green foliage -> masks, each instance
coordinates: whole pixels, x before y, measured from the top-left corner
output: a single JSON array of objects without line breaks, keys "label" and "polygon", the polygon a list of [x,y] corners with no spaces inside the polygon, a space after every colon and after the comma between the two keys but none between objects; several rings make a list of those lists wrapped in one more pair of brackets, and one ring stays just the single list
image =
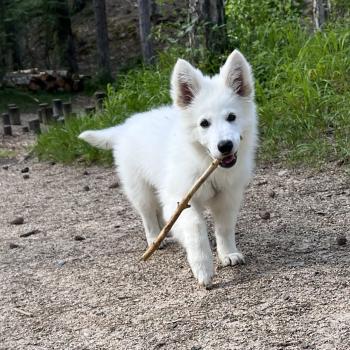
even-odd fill
[{"label": "green foliage", "polygon": [[[300,13],[301,9],[291,1],[281,2],[276,0],[264,1],[258,3],[241,0],[228,2],[227,8],[228,20],[228,31],[232,49],[237,47],[245,54],[252,65],[256,80],[256,95],[259,111],[261,143],[259,157],[264,160],[277,160],[309,164],[318,164],[335,160],[343,160],[350,164],[350,35],[349,31],[350,21],[348,17],[329,22],[322,32],[313,33]],[[43,158],[70,162],[77,158],[81,158],[88,162],[95,161],[109,162],[111,158],[106,153],[94,149],[76,138],[81,131],[90,128],[101,128],[120,123],[132,113],[147,110],[155,106],[170,102],[169,91],[169,80],[172,67],[178,56],[193,61],[193,54],[176,46],[177,39],[165,52],[160,55],[158,65],[152,68],[138,67],[130,70],[120,77],[117,87],[109,86],[105,112],[94,117],[68,121],[65,126],[57,126],[40,137],[36,149],[38,154]],[[229,52],[222,55],[207,53],[197,66],[207,73],[217,72]]]}]

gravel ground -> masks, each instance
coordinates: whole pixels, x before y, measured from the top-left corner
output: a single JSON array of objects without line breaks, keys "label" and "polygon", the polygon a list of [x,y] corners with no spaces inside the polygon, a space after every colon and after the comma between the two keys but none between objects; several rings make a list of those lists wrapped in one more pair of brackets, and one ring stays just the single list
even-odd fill
[{"label": "gravel ground", "polygon": [[[217,268],[213,290],[198,288],[187,264],[183,249],[171,240],[146,263],[139,260],[146,247],[141,222],[124,197],[120,188],[113,186],[117,179],[112,169],[93,167],[87,169],[40,162],[23,158],[23,144],[30,141],[26,135],[2,140],[3,146],[19,151],[17,159],[0,161],[0,349],[188,349],[192,350],[207,349],[313,349],[350,350],[350,232],[350,181],[343,168],[332,165],[322,172],[302,169],[287,170],[276,166],[260,167],[252,184],[248,189],[238,224],[237,237],[240,248],[246,256],[247,265],[231,268]],[[16,225],[9,223],[17,217],[24,218],[23,224]],[[29,172],[21,173],[26,166]]]}]

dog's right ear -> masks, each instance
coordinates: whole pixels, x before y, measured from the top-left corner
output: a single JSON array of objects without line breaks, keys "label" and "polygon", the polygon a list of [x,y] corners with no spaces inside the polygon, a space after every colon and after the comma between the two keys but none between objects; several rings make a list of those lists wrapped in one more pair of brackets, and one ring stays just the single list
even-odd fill
[{"label": "dog's right ear", "polygon": [[174,104],[181,108],[187,108],[192,102],[195,96],[200,90],[201,81],[203,77],[202,73],[185,60],[179,58],[173,70],[171,81],[171,93]]}]

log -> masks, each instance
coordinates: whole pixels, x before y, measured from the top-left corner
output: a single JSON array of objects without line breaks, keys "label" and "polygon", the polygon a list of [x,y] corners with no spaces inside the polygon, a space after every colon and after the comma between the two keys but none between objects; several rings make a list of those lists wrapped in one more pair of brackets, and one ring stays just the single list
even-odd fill
[{"label": "log", "polygon": [[18,107],[16,106],[11,106],[10,108],[9,106],[10,123],[12,125],[21,125],[20,115],[20,111]]},{"label": "log", "polygon": [[3,126],[4,134],[4,135],[11,136],[12,136],[12,129],[11,125],[5,125]]},{"label": "log", "polygon": [[35,118],[37,119],[33,119],[28,121],[29,129],[30,130],[37,134],[40,134],[41,132],[40,123],[39,119]]},{"label": "log", "polygon": [[71,102],[64,102],[63,105],[63,114],[65,118],[71,116],[72,112],[72,106]]},{"label": "log", "polygon": [[178,206],[175,212],[168,222],[163,228],[159,234],[156,240],[150,245],[146,251],[142,256],[142,258],[145,262],[154,252],[154,251],[158,249],[161,243],[164,239],[175,223],[183,210],[190,207],[189,202],[195,193],[203,183],[218,166],[220,163],[220,159],[214,159],[211,164],[207,169],[194,184],[189,191],[181,201]]},{"label": "log", "polygon": [[62,100],[58,99],[55,99],[51,102],[53,102],[53,116],[55,117],[59,117],[63,115],[63,107]]},{"label": "log", "polygon": [[54,121],[53,112],[53,108],[51,107],[47,107],[45,110],[45,116],[46,124],[48,124],[53,121]]},{"label": "log", "polygon": [[94,114],[96,110],[94,106],[89,106],[85,107],[85,113],[91,115],[89,114]]},{"label": "log", "polygon": [[96,110],[101,111],[103,108],[103,102],[106,97],[106,93],[102,91],[98,91],[94,93],[95,101]]},{"label": "log", "polygon": [[2,121],[2,125],[4,126],[6,125],[10,125],[10,118],[8,113],[2,113],[1,117]]}]

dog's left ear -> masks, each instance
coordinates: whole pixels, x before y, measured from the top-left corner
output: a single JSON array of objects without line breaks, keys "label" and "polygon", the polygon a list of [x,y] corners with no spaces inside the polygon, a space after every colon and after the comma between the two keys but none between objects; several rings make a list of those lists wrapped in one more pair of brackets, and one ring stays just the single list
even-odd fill
[{"label": "dog's left ear", "polygon": [[251,97],[254,92],[254,86],[253,77],[250,65],[242,54],[238,50],[234,50],[227,59],[226,62],[220,71],[220,76],[224,79],[225,83],[228,87],[232,88],[234,92],[238,95],[242,97]]}]

